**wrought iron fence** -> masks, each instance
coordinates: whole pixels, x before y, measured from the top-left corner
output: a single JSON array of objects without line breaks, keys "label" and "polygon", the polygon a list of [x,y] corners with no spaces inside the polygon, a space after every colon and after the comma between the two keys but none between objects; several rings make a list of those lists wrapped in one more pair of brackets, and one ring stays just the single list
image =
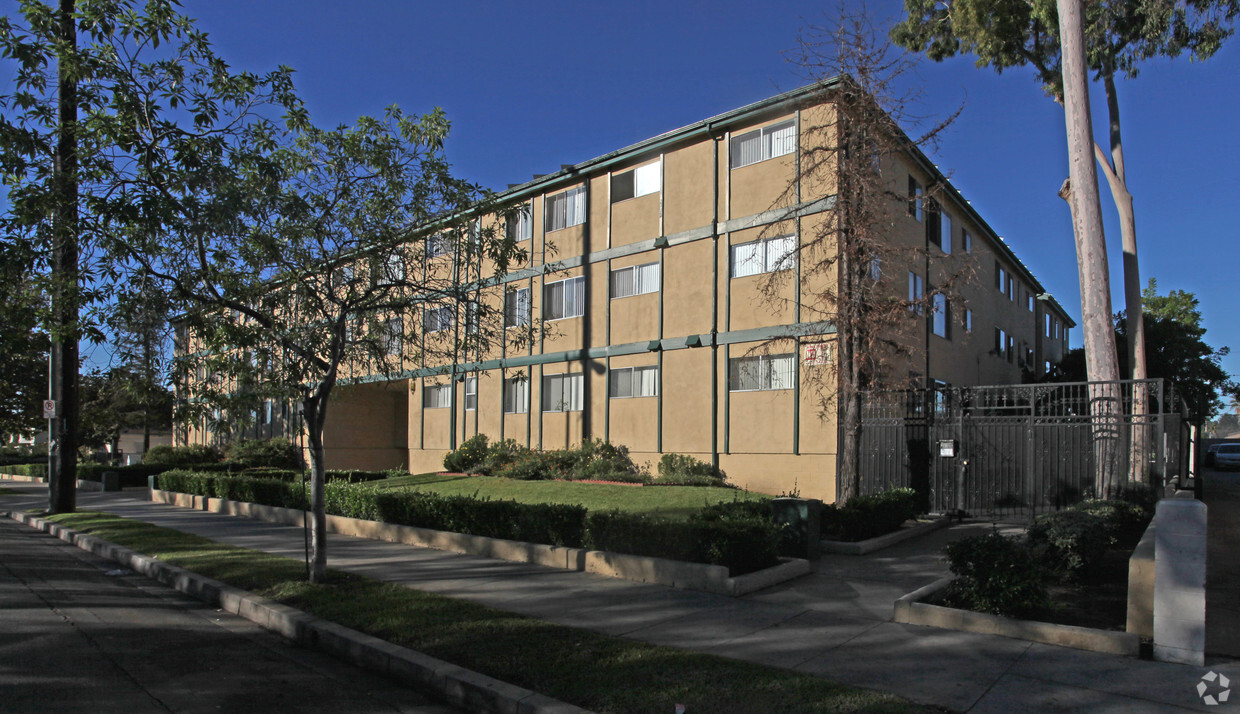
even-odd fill
[{"label": "wrought iron fence", "polygon": [[[922,497],[924,506],[931,512],[1008,513],[1035,512],[1062,507],[1097,493],[1099,464],[1104,461],[1113,468],[1104,488],[1120,488],[1134,481],[1157,488],[1187,472],[1189,426],[1185,406],[1171,383],[1157,379],[1134,381],[1007,385],[866,392],[862,401],[860,470],[862,494],[898,487],[913,487]],[[1106,410],[1096,408],[1101,401],[1110,407]]]}]

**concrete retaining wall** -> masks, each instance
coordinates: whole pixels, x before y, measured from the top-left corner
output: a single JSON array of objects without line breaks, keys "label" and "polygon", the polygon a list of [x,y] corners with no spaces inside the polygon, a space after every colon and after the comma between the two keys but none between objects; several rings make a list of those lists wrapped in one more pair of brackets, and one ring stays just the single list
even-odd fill
[{"label": "concrete retaining wall", "polygon": [[[735,596],[745,594],[810,573],[809,561],[801,559],[782,559],[781,565],[744,576],[729,577],[727,567],[615,553],[499,539],[329,515],[325,518],[327,530],[333,533],[569,570],[588,572],[640,582]],[[189,508],[295,526],[304,526],[305,511],[151,489],[150,496],[153,501]]]},{"label": "concrete retaining wall", "polygon": [[996,635],[1085,650],[1136,657],[1139,653],[1140,639],[1136,633],[1116,632],[1072,626],[1015,619],[918,602],[949,586],[952,578],[944,578],[905,596],[895,602],[892,619],[896,622]]}]

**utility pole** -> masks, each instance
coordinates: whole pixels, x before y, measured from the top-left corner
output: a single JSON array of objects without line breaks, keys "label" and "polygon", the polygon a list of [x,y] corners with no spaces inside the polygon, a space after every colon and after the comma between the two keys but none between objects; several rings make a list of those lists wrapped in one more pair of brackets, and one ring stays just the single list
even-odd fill
[{"label": "utility pole", "polygon": [[60,0],[58,15],[61,45],[58,62],[58,120],[59,134],[54,167],[54,182],[56,201],[53,223],[51,365],[49,398],[56,402],[57,410],[49,425],[49,510],[54,513],[72,513],[77,505],[75,492],[79,413],[78,394],[79,372],[78,336],[78,211],[77,102],[75,0]]}]

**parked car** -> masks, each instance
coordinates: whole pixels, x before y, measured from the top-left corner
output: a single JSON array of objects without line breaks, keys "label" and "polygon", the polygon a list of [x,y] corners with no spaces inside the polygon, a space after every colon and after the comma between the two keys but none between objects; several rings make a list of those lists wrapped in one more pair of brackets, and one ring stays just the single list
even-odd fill
[{"label": "parked car", "polygon": [[1215,451],[1215,468],[1222,469],[1240,469],[1240,443],[1227,443],[1218,445]]},{"label": "parked car", "polygon": [[1207,467],[1213,467],[1215,464],[1215,457],[1217,449],[1221,444],[1216,444],[1209,445],[1205,453],[1204,464]]}]

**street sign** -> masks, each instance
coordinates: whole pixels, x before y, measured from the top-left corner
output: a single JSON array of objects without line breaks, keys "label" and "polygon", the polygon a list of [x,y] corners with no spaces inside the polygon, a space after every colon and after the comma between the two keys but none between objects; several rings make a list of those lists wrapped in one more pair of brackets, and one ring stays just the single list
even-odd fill
[{"label": "street sign", "polygon": [[57,401],[48,399],[43,401],[43,419],[54,419],[57,415]]}]

